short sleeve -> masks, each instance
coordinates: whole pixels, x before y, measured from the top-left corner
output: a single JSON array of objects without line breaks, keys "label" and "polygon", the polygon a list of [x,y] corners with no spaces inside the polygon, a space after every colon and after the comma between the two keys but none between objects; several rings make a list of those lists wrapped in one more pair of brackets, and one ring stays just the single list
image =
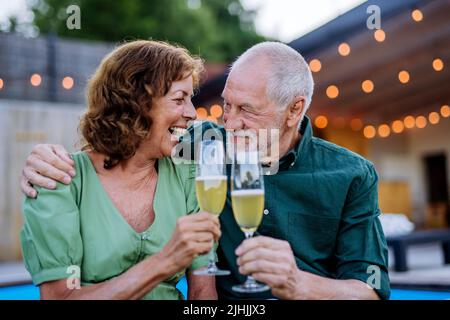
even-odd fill
[{"label": "short sleeve", "polygon": [[363,167],[362,173],[353,181],[349,191],[342,215],[342,220],[337,241],[336,253],[337,263],[337,279],[356,279],[364,282],[371,286],[382,299],[388,299],[390,295],[390,289],[388,273],[388,252],[385,237],[379,219],[380,209],[379,211],[378,200],[377,186],[378,178],[375,169],[371,163],[366,163]]},{"label": "short sleeve", "polygon": [[[186,173],[185,178],[185,183],[184,185],[186,197],[186,201],[187,213],[190,214],[196,213],[200,211],[200,207],[199,207],[196,195],[195,186],[195,171],[196,169],[195,164],[180,164],[177,166],[184,166],[183,169]],[[204,267],[208,265],[208,255],[202,255],[194,259],[189,269],[193,270]],[[217,244],[215,244],[214,249],[217,250]],[[217,256],[215,253],[215,259],[217,262]]]},{"label": "short sleeve", "polygon": [[38,188],[38,195],[36,199],[26,198],[23,203],[23,210],[24,224],[20,234],[23,257],[26,269],[30,272],[34,285],[39,285],[45,282],[64,279],[72,275],[73,266],[81,267],[83,252],[82,240],[80,230],[80,220],[78,207],[75,199],[73,181],[71,185],[58,184],[56,190],[49,190],[42,188]]}]

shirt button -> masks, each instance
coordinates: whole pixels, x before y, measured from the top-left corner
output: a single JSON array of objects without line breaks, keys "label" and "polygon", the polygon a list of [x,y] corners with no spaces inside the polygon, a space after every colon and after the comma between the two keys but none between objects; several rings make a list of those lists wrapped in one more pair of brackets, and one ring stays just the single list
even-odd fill
[{"label": "shirt button", "polygon": [[268,215],[269,214],[269,210],[268,209],[264,209],[263,211],[264,215]]},{"label": "shirt button", "polygon": [[290,166],[293,167],[295,165],[295,161],[293,162],[292,162]]},{"label": "shirt button", "polygon": [[142,235],[141,238],[143,240],[147,240],[147,236],[146,235]]}]

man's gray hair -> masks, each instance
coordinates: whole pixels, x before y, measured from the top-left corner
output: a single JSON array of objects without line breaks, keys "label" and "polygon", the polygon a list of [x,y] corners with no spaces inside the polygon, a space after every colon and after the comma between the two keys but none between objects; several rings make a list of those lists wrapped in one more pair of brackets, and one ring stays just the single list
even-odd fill
[{"label": "man's gray hair", "polygon": [[309,67],[305,60],[300,53],[287,45],[279,42],[273,42],[269,41],[256,44],[247,50],[235,61],[231,67],[231,71],[237,65],[241,62],[251,59],[259,57],[267,58],[270,62],[267,90],[267,97],[281,108],[284,109],[298,97],[302,95],[305,99],[302,115],[302,119],[311,103],[314,87],[314,81]]}]

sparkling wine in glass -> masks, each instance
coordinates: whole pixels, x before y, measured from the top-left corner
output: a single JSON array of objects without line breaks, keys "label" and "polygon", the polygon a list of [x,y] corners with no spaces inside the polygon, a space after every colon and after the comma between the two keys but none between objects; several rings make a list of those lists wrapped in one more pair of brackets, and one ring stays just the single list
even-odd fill
[{"label": "sparkling wine in glass", "polygon": [[[196,182],[196,193],[198,202],[201,210],[217,216],[222,212],[226,200],[227,192],[227,180],[224,145],[222,141],[214,140],[205,140],[200,142],[197,159]],[[208,266],[204,269],[194,271],[194,275],[205,275],[209,276],[224,275],[229,275],[230,271],[220,269],[216,266],[214,256],[214,245],[209,254],[209,259]]]},{"label": "sparkling wine in glass", "polygon": [[[257,151],[239,151],[235,153],[232,169],[232,189],[231,193],[233,214],[237,223],[245,235],[246,239],[251,238],[261,223],[263,215],[264,203],[264,187],[262,170],[258,157]],[[243,293],[250,293],[266,291],[270,289],[268,285],[258,283],[250,274],[243,284],[233,286],[232,290]]]}]

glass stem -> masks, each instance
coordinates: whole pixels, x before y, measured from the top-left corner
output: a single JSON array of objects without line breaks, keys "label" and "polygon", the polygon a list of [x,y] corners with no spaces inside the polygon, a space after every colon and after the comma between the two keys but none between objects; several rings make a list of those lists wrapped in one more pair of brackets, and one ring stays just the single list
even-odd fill
[{"label": "glass stem", "polygon": [[[249,288],[254,286],[256,285],[256,281],[254,279],[251,275],[248,275],[244,284],[244,286]],[[252,238],[254,233],[252,232],[244,232],[246,240],[247,239]]]},{"label": "glass stem", "polygon": [[214,251],[214,247],[215,243],[213,239],[212,243],[212,247],[208,255],[209,256],[208,269],[215,268],[216,268],[215,262]]},{"label": "glass stem", "polygon": [[253,277],[250,275],[248,275],[246,280],[244,284],[245,287],[253,287],[257,284]]}]

